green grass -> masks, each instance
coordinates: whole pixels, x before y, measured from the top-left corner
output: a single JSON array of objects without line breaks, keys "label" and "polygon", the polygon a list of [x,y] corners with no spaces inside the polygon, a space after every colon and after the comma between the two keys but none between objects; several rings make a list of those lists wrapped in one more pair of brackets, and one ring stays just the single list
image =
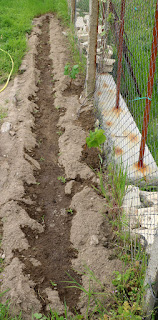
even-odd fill
[{"label": "green grass", "polygon": [[1,124],[6,116],[7,118],[7,111],[4,109],[0,107],[0,122]]},{"label": "green grass", "polygon": [[[48,12],[56,12],[59,18],[61,18],[67,23],[69,20],[68,9],[66,0],[5,0],[1,0],[0,7],[0,48],[10,53],[14,61],[14,70],[13,74],[16,74],[21,63],[21,61],[25,54],[27,49],[26,38],[26,33],[30,34],[33,26],[32,23],[33,18],[39,16]],[[7,78],[11,68],[11,63],[9,60],[7,55],[1,52],[0,53],[0,83],[3,83]]]},{"label": "green grass", "polygon": [[[147,97],[147,85],[149,69],[153,31],[156,2],[155,0],[146,1],[138,0],[131,1],[127,0],[126,2],[125,25],[125,30],[128,40],[127,44],[131,54],[128,51],[128,55],[132,65],[142,97]],[[123,70],[126,80],[125,82],[122,76],[121,85],[121,91],[134,118],[140,131],[142,131],[143,117],[145,105],[145,99],[136,101],[133,100],[140,96],[136,91],[134,82],[131,76],[125,59],[123,57]],[[148,146],[155,160],[158,165],[158,67],[156,70],[154,81],[153,93],[151,107],[147,141]],[[117,53],[116,44],[114,38],[114,34],[111,28],[109,35],[109,44],[113,43],[114,49],[114,57],[117,62]],[[120,16],[120,8],[121,0],[113,0],[118,16]],[[113,72],[115,80],[117,75],[117,64],[116,62]],[[158,65],[158,58],[157,60],[157,67]]]}]

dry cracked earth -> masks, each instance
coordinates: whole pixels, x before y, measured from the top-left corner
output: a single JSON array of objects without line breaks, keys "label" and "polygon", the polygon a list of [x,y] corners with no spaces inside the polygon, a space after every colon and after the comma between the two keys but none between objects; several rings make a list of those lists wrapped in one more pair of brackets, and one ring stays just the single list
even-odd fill
[{"label": "dry cracked earth", "polygon": [[[29,49],[23,61],[17,76],[1,94],[1,105],[8,110],[8,115],[3,124],[9,122],[9,130],[0,133],[0,211],[2,240],[1,251],[1,256],[5,257],[4,262],[4,269],[1,275],[1,292],[9,289],[3,297],[3,301],[11,298],[13,314],[18,314],[22,309],[24,320],[30,320],[33,313],[38,312],[47,313],[50,307],[63,315],[65,300],[71,316],[75,310],[80,313],[85,314],[87,306],[87,297],[77,288],[67,288],[67,281],[74,280],[88,290],[89,284],[88,267],[102,283],[101,289],[95,281],[91,284],[95,290],[106,291],[105,305],[110,302],[112,289],[111,280],[113,271],[121,269],[121,263],[115,256],[111,259],[115,245],[115,240],[107,219],[108,208],[104,199],[96,193],[92,185],[97,186],[98,180],[96,174],[99,164],[97,151],[92,149],[87,150],[85,140],[90,129],[94,129],[95,118],[92,104],[88,103],[82,104],[80,97],[83,89],[83,81],[79,77],[71,87],[68,77],[64,75],[64,65],[72,59],[66,36],[62,33],[63,28],[58,20],[51,13],[34,20],[34,28],[28,40]],[[97,315],[92,316],[97,320]]]}]

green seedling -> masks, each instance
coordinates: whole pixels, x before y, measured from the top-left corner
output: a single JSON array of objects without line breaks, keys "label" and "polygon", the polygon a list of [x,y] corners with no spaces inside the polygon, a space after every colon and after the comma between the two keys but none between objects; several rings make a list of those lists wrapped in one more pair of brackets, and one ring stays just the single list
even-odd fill
[{"label": "green seedling", "polygon": [[58,179],[60,181],[65,184],[66,182],[66,178],[65,178],[62,176],[58,176],[57,180]]},{"label": "green seedling", "polygon": [[38,113],[39,111],[40,110],[34,109],[34,113]]},{"label": "green seedling", "polygon": [[37,182],[34,184],[39,185],[40,185],[40,182]]},{"label": "green seedling", "polygon": [[96,128],[94,132],[92,131],[89,132],[89,136],[86,139],[87,146],[90,148],[95,147],[99,148],[100,152],[101,150],[101,145],[105,142],[106,138],[104,132],[104,130]]},{"label": "green seedling", "polygon": [[69,208],[65,210],[67,211],[66,212],[72,215],[73,215],[74,211],[73,213],[73,209]]},{"label": "green seedling", "polygon": [[60,131],[55,132],[60,136],[63,134],[63,133],[64,132]]},{"label": "green seedling", "polygon": [[50,282],[53,287],[56,287],[57,285],[57,284],[51,281]]},{"label": "green seedling", "polygon": [[66,64],[65,68],[64,69],[64,75],[68,75],[69,76],[71,80],[70,85],[71,85],[73,79],[76,79],[76,76],[79,72],[79,65],[74,65],[71,69],[70,64]]},{"label": "green seedling", "polygon": [[33,315],[35,319],[46,320],[47,319],[46,316],[45,316],[40,313],[36,313]]},{"label": "green seedling", "polygon": [[44,159],[46,158],[41,157],[40,160],[41,162],[46,160]]},{"label": "green seedling", "polygon": [[60,106],[59,105],[55,107],[58,111],[61,107],[62,106]]},{"label": "green seedling", "polygon": [[4,118],[7,117],[7,113],[4,109],[3,111],[3,108],[0,108],[0,121],[3,121]]},{"label": "green seedling", "polygon": [[44,214],[41,218],[43,224],[44,222],[45,224],[45,216]]}]

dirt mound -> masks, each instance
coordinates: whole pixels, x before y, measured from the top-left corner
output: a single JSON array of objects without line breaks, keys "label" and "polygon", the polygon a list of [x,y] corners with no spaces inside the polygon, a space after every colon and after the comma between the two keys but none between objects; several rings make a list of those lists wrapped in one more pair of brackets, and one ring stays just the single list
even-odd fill
[{"label": "dirt mound", "polygon": [[[1,177],[0,186],[0,214],[3,224],[3,235],[2,246],[5,256],[5,265],[1,290],[11,289],[5,294],[4,299],[11,298],[13,305],[13,313],[17,314],[21,309],[23,313],[23,319],[30,319],[33,312],[47,312],[49,306],[63,314],[65,300],[71,313],[75,309],[85,313],[87,301],[78,289],[68,289],[63,281],[68,281],[71,277],[88,289],[89,281],[88,276],[83,272],[86,265],[102,282],[103,286],[107,292],[107,302],[111,293],[111,279],[113,271],[119,269],[121,264],[117,259],[109,260],[112,250],[103,245],[111,238],[110,226],[103,216],[107,210],[105,200],[95,193],[91,186],[98,183],[94,170],[98,168],[98,163],[96,150],[85,150],[85,141],[88,131],[94,128],[95,119],[93,115],[93,106],[89,105],[82,106],[78,99],[83,87],[79,78],[70,89],[69,81],[64,74],[64,67],[70,54],[68,50],[67,40],[62,33],[62,27],[53,15],[46,15],[35,20],[35,27],[29,39],[29,50],[22,64],[19,74],[2,95],[2,103],[5,108],[7,99],[8,116],[6,121],[10,123],[9,130],[0,133],[0,160],[1,166],[0,173]],[[96,287],[99,291],[97,282],[92,284]]]}]

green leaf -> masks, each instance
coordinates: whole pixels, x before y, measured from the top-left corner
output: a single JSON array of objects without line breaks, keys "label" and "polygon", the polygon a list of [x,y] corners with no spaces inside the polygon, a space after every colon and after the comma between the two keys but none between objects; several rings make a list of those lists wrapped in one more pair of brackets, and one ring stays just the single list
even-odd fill
[{"label": "green leaf", "polygon": [[94,132],[90,131],[89,135],[86,139],[87,146],[90,148],[93,147],[100,147],[101,144],[105,142],[106,138],[104,134],[104,130],[96,128]]},{"label": "green leaf", "polygon": [[39,313],[35,313],[34,316],[36,319],[41,319],[43,315]]},{"label": "green leaf", "polygon": [[68,63],[64,68],[64,75],[70,75],[70,67]]},{"label": "green leaf", "polygon": [[78,65],[74,65],[71,71],[70,76],[72,79],[75,79],[77,74],[79,73],[79,69],[78,68],[79,66]]}]

